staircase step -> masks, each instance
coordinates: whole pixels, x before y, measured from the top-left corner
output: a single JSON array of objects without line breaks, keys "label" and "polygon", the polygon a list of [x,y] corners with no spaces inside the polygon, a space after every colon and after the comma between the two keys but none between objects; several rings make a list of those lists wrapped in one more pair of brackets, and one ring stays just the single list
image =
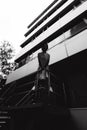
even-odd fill
[{"label": "staircase step", "polygon": [[5,121],[0,121],[0,124],[5,124],[7,122]]},{"label": "staircase step", "polygon": [[0,114],[7,114],[9,112],[5,111],[0,111]]},{"label": "staircase step", "polygon": [[0,116],[0,119],[11,119],[11,117],[7,116]]},{"label": "staircase step", "polygon": [[0,110],[0,127],[1,129],[0,130],[3,129],[8,129],[9,120],[11,119],[11,118],[8,111],[4,110]]}]

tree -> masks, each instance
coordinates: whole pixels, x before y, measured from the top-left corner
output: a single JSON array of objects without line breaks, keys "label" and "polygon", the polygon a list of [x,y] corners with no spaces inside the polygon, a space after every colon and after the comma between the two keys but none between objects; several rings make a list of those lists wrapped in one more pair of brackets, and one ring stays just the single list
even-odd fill
[{"label": "tree", "polygon": [[14,57],[15,53],[15,51],[12,45],[7,41],[4,41],[0,43],[0,68],[3,73],[7,75],[10,74],[8,73],[12,70],[12,66],[14,64],[9,61]]}]

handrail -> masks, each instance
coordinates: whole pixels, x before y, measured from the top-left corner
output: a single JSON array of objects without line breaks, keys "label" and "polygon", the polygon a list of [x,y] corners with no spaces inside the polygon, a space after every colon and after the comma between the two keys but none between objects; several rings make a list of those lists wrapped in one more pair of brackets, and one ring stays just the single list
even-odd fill
[{"label": "handrail", "polygon": [[[10,91],[10,90],[13,86],[13,90],[15,86],[12,85],[17,85],[15,83],[17,82],[13,82],[10,86],[10,88],[9,86],[7,90],[6,88],[6,91],[2,94],[0,98],[2,98],[1,102],[2,104],[5,99],[5,102],[7,102],[13,95],[9,97],[4,99],[4,98],[3,97],[8,93],[6,92]],[[35,82],[36,81],[31,81],[33,82],[29,82],[25,84],[21,85],[22,86],[31,84]],[[29,92],[30,91],[25,91],[27,92],[17,93],[20,94],[21,94]],[[17,94],[14,94],[14,96],[17,95]]]},{"label": "handrail", "polygon": [[36,81],[30,81],[32,82],[28,82],[20,85],[17,87],[20,87],[32,84]]},{"label": "handrail", "polygon": [[30,94],[32,90],[30,90],[19,102],[14,106],[18,106],[26,97]]},{"label": "handrail", "polygon": [[51,72],[49,72],[51,76],[53,76],[57,81],[57,77]]},{"label": "handrail", "polygon": [[[15,106],[17,106],[22,103],[22,105],[27,101],[34,95],[31,95],[29,96],[29,95],[32,92],[32,89],[24,92],[18,93],[19,96],[20,94],[26,94],[24,96],[22,96],[22,98],[16,104]],[[67,93],[66,92],[64,83],[62,84],[64,86],[62,87],[63,93],[64,94],[64,100],[65,100],[65,103],[67,105]],[[53,78],[55,78],[56,81],[57,81],[57,77],[52,72],[49,72],[51,77],[52,76]],[[5,103],[12,98],[12,96],[9,97],[8,99],[5,98]],[[60,96],[63,96],[61,95],[61,92],[59,94],[53,91],[53,93],[54,93]],[[13,96],[16,96],[17,94],[14,94]],[[38,80],[33,81],[33,83]],[[29,84],[32,83],[32,82],[26,84]],[[51,83],[48,84],[51,86]],[[6,94],[6,92],[8,92],[7,90],[4,95]],[[49,78],[49,82],[51,82]],[[25,100],[25,98],[29,98]],[[29,97],[27,97],[28,95]],[[10,88],[12,87],[12,86]],[[49,77],[50,78],[50,77]],[[14,87],[13,88],[14,88]],[[9,90],[9,89],[8,89]],[[24,100],[25,100],[25,101]],[[24,101],[24,102],[23,102]],[[2,103],[3,103],[3,102]]]},{"label": "handrail", "polygon": [[[33,94],[27,98],[21,105],[24,105],[26,102],[33,97]],[[29,103],[33,101],[30,100],[29,102]]]},{"label": "handrail", "polygon": [[[28,92],[18,103],[14,106],[18,106],[27,96],[31,93],[32,89],[29,91]],[[34,81],[33,82],[37,81],[37,79]],[[49,82],[50,82],[50,81],[49,80]],[[49,85],[50,85],[50,84],[49,83]]]},{"label": "handrail", "polygon": [[63,89],[64,95],[65,105],[67,105],[67,96],[64,83],[63,84]]},{"label": "handrail", "polygon": [[20,95],[28,93],[28,91],[23,91],[25,92],[21,92],[10,96],[11,97],[6,98],[5,103],[7,102],[13,97],[17,95]]},{"label": "handrail", "polygon": [[[13,82],[10,86],[10,88],[9,86],[3,94],[2,94],[0,98],[2,98],[13,86],[14,85],[17,83]],[[4,85],[4,87],[5,87],[5,86]]]},{"label": "handrail", "polygon": [[19,92],[14,94],[14,96],[19,95],[25,94],[28,93],[29,90],[21,92]]}]

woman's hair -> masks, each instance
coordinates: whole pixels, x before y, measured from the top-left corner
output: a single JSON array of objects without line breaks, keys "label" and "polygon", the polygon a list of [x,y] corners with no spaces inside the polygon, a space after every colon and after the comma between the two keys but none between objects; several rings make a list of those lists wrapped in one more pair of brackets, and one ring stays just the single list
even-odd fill
[{"label": "woman's hair", "polygon": [[48,49],[48,44],[43,44],[42,49],[43,52],[46,52]]}]

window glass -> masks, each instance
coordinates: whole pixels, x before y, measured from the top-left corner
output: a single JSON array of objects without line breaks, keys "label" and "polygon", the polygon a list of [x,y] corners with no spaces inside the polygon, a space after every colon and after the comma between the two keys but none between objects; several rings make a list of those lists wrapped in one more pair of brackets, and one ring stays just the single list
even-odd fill
[{"label": "window glass", "polygon": [[71,36],[72,36],[78,33],[83,30],[87,27],[87,24],[85,19],[83,19],[80,23],[74,26],[71,30]]},{"label": "window glass", "polygon": [[69,38],[79,33],[85,29],[87,28],[87,18],[83,18],[80,22],[67,31],[64,33],[65,39]]}]

